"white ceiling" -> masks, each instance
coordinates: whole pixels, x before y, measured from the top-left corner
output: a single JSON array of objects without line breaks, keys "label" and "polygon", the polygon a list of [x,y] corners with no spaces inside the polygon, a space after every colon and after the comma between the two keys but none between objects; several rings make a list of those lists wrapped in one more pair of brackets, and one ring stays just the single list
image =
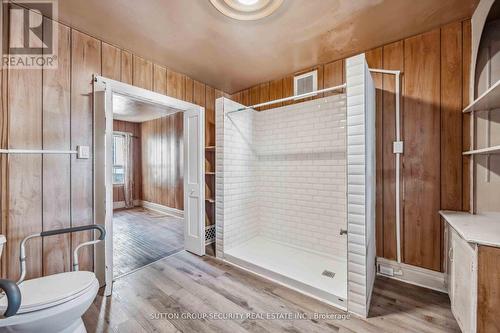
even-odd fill
[{"label": "white ceiling", "polygon": [[113,96],[113,119],[123,121],[139,123],[164,117],[174,113],[179,112],[179,110],[153,104],[130,98],[130,97],[114,93]]},{"label": "white ceiling", "polygon": [[224,16],[212,6],[209,0],[59,0],[59,20],[82,31],[126,49],[146,58],[170,67],[193,78],[230,93],[249,87],[255,84],[280,77],[317,64],[331,61],[403,38],[423,32],[458,19],[470,17],[479,0],[286,0],[281,8],[270,17],[257,21],[237,21]]}]

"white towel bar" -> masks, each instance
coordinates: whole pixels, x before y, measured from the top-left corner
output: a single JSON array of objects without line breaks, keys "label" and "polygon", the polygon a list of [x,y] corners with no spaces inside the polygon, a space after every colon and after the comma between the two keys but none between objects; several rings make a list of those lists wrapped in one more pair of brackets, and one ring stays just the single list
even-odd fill
[{"label": "white towel bar", "polygon": [[90,158],[90,146],[77,146],[77,150],[46,150],[40,149],[42,150],[30,149],[0,149],[0,154],[66,154],[77,155],[77,159],[86,159]]},{"label": "white towel bar", "polygon": [[78,150],[39,150],[19,149],[0,149],[0,153],[3,154],[78,154]]}]

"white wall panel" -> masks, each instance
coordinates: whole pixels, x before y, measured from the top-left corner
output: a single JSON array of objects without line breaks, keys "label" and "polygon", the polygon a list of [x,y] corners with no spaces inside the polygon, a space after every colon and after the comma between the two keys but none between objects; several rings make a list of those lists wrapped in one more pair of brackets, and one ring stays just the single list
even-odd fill
[{"label": "white wall panel", "polygon": [[217,248],[221,257],[222,253],[258,234],[264,235],[270,239],[330,256],[346,258],[346,235],[340,235],[340,229],[346,229],[346,161],[345,94],[339,94],[320,99],[259,112],[247,110],[224,117],[223,113],[243,107],[227,99],[217,100],[216,123],[216,182],[217,190],[216,207],[218,234]]},{"label": "white wall panel", "polygon": [[375,276],[375,214],[375,175],[375,94],[373,82],[366,63],[364,54],[347,59],[346,64],[347,100],[347,211],[348,233],[348,310],[362,316],[367,316],[369,309],[369,304]]}]

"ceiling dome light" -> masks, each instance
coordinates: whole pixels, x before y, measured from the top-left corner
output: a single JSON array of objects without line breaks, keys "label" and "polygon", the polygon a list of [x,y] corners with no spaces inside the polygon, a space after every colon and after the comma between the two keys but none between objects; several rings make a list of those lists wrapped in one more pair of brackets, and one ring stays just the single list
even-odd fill
[{"label": "ceiling dome light", "polygon": [[231,18],[239,20],[257,20],[268,16],[275,12],[282,4],[284,0],[209,0],[214,6],[218,10],[225,15]]},{"label": "ceiling dome light", "polygon": [[248,5],[247,6],[256,4],[259,0],[239,0],[237,1],[244,5]]}]

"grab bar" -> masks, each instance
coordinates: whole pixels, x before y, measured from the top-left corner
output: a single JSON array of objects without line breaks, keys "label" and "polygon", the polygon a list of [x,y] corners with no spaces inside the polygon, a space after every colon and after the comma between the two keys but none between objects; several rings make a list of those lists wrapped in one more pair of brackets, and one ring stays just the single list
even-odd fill
[{"label": "grab bar", "polygon": [[90,158],[90,147],[88,146],[78,145],[76,150],[55,150],[47,149],[49,150],[39,149],[0,149],[0,154],[66,154],[77,155],[77,159],[86,159]]},{"label": "grab bar", "polygon": [[58,229],[40,232],[42,233],[38,234],[42,237],[50,236],[68,233],[72,232],[76,232],[90,230],[94,229],[100,231],[100,236],[99,234],[98,240],[104,240],[106,234],[105,229],[102,225],[98,225],[94,224],[92,225],[87,225],[74,227]]},{"label": "grab bar", "polygon": [[78,254],[78,250],[82,247],[95,244],[105,239],[106,232],[104,227],[101,225],[92,224],[94,225],[89,225],[66,228],[44,231],[40,233],[34,234],[28,236],[23,239],[20,245],[20,261],[21,275],[17,283],[18,284],[25,280],[24,279],[26,275],[26,249],[25,249],[27,241],[33,238],[40,237],[44,237],[75,232],[78,232],[90,230],[98,230],[100,233],[98,239],[82,243],[78,245],[75,249],[73,253],[73,271],[79,271]]}]

